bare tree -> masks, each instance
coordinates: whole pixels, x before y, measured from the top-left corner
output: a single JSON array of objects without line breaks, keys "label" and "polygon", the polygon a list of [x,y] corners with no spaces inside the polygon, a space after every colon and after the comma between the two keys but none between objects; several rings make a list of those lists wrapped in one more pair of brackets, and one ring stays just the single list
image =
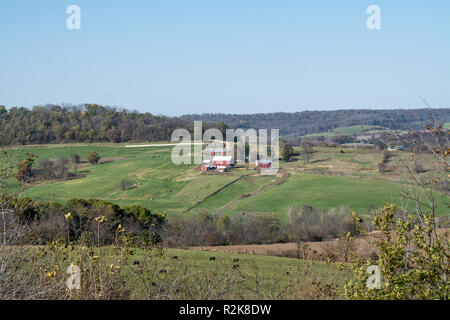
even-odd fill
[{"label": "bare tree", "polygon": [[32,248],[27,248],[22,241],[26,232],[27,226],[21,219],[21,215],[27,208],[18,200],[26,187],[22,184],[18,189],[11,188],[10,184],[15,175],[14,169],[19,152],[14,153],[3,151],[0,157],[0,300],[11,299],[42,299],[59,290],[61,292],[63,286],[46,286],[45,276],[42,270],[43,262]]},{"label": "bare tree", "polygon": [[315,151],[314,151],[312,143],[306,140],[304,140],[303,142],[302,140],[301,146],[303,158],[305,162],[305,163],[309,163],[309,162],[312,158]]},{"label": "bare tree", "polygon": [[[404,170],[403,175],[403,186],[401,194],[403,201],[402,206],[406,214],[413,214],[418,216],[419,220],[423,223],[425,213],[430,214],[436,221],[437,209],[441,206],[449,208],[448,197],[445,196],[449,194],[449,180],[450,164],[447,162],[450,155],[450,144],[449,133],[443,127],[443,122],[430,117],[430,124],[423,130],[415,130],[406,136],[401,134],[396,130],[395,134],[403,143],[411,145],[412,149],[411,159],[408,159],[400,153],[397,158],[400,160],[401,166]],[[421,156],[422,152],[429,156],[428,158]],[[428,170],[424,169],[425,161],[428,168]],[[429,108],[428,103],[424,100],[424,101]]]}]

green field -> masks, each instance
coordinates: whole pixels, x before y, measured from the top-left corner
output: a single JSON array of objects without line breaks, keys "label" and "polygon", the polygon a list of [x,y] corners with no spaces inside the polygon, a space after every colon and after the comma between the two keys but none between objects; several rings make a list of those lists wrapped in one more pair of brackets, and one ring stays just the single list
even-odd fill
[{"label": "green field", "polygon": [[378,127],[379,126],[359,125],[354,125],[356,126],[342,127],[337,128],[321,133],[316,133],[303,136],[304,137],[311,137],[328,136],[349,135],[358,135],[367,132],[373,133],[382,131],[386,130],[386,128]]},{"label": "green field", "polygon": [[316,207],[332,208],[344,205],[352,209],[361,213],[367,213],[370,207],[378,207],[382,206],[384,201],[399,203],[399,185],[380,181],[374,181],[367,179],[300,174],[292,176],[281,184],[268,190],[243,199],[234,205],[225,209],[226,213],[231,214],[237,212],[264,212],[277,213],[281,212],[286,213],[290,208],[294,209],[303,205],[308,205]]},{"label": "green field", "polygon": [[[231,280],[234,274],[244,281],[239,284],[239,288],[247,288],[242,291],[243,297],[235,296],[231,298],[257,299],[256,289],[260,290],[258,298],[274,298],[277,294],[288,299],[304,299],[312,298],[313,293],[311,289],[314,283],[320,282],[322,285],[331,284],[342,292],[343,286],[351,277],[349,270],[340,270],[335,263],[328,264],[324,262],[277,257],[197,251],[177,249],[167,249],[163,256],[151,260],[157,265],[156,271],[163,269],[168,271],[166,277],[176,277],[184,269],[188,274],[197,276],[199,282],[209,278],[212,274],[217,275],[229,274]],[[142,261],[147,252],[138,249],[132,261]],[[179,258],[175,261],[170,258],[174,256]],[[237,265],[240,269],[232,269]],[[215,260],[211,261],[212,256]],[[325,296],[321,298],[330,298]]]},{"label": "green field", "polygon": [[[126,254],[123,247],[108,246],[100,247],[65,246],[53,244],[45,247],[28,247],[18,252],[22,258],[20,267],[29,269],[27,275],[31,275],[40,281],[48,281],[49,278],[39,279],[44,270],[54,271],[52,278],[55,288],[67,281],[67,267],[73,264],[80,267],[82,277],[80,281],[82,288],[80,292],[71,292],[70,299],[92,299],[92,291],[96,299],[111,299],[107,292],[124,292],[127,299],[178,299],[199,300],[222,299],[337,299],[343,297],[345,283],[353,277],[348,265],[338,263],[259,255],[225,253],[182,249],[170,249],[158,247],[139,249],[129,247]],[[106,285],[113,280],[120,285],[120,289]],[[63,295],[51,296],[51,299],[67,297],[64,289]],[[93,283],[99,286],[103,285],[102,290],[94,290]],[[99,295],[105,294],[106,298]]]},{"label": "green field", "polygon": [[[233,172],[221,175],[203,175],[197,165],[174,165],[170,159],[171,147],[126,148],[122,145],[90,144],[92,145],[60,145],[40,147],[30,147],[20,150],[9,150],[10,155],[17,152],[19,159],[24,157],[30,151],[38,156],[37,162],[44,158],[69,157],[71,153],[78,153],[84,160],[90,151],[97,151],[103,159],[112,161],[93,166],[86,164],[78,169],[81,178],[65,181],[54,181],[35,184],[25,192],[26,196],[42,202],[47,201],[64,202],[73,198],[97,198],[123,205],[139,204],[154,210],[165,211],[169,214],[187,214],[206,209],[231,215],[243,212],[250,213],[264,212],[273,213],[284,221],[290,209],[306,205],[322,208],[330,208],[344,206],[364,214],[368,213],[371,207],[381,207],[384,201],[399,203],[400,184],[366,178],[340,177],[297,172],[305,166],[301,161],[290,164],[282,163],[281,173],[289,171],[290,174],[281,176],[259,176],[254,170],[234,169]],[[344,154],[332,148],[322,151],[322,162],[327,159],[333,163],[362,169],[375,165],[381,155],[377,153],[369,154],[365,151],[348,150]],[[122,178],[129,178],[135,183],[135,187],[123,192],[118,185]],[[317,168],[318,172],[328,170]]]}]

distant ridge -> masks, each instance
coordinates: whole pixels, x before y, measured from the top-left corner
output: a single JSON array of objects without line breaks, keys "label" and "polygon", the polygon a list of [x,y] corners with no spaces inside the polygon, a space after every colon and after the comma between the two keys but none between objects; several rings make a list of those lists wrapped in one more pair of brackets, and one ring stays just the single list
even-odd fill
[{"label": "distant ridge", "polygon": [[204,129],[213,128],[225,129],[224,123],[231,128],[280,129],[281,136],[300,136],[304,135],[322,133],[338,128],[364,125],[403,130],[422,130],[434,119],[441,124],[450,122],[450,108],[434,109],[405,109],[383,110],[359,109],[327,111],[306,111],[291,113],[284,112],[272,113],[244,114],[214,114],[186,115],[178,117],[155,116],[148,112],[144,113],[119,109],[93,104],[85,104],[77,106],[62,106],[56,105],[36,106],[31,109],[23,108],[13,108],[7,109],[0,104],[0,146],[64,143],[79,143],[105,142],[116,143],[169,141],[173,131],[178,128],[183,128],[193,131],[193,120],[202,120]]},{"label": "distant ridge", "polygon": [[266,113],[246,114],[222,114],[224,113],[190,114],[181,116],[181,118],[189,121],[200,120],[206,122],[223,122],[232,127],[245,129],[249,128],[260,129],[280,129],[280,135],[304,135],[324,132],[330,130],[340,127],[345,127],[359,125],[367,125],[384,127],[392,129],[394,127],[401,130],[406,130],[410,129],[421,130],[434,119],[440,123],[444,123],[450,121],[450,108],[424,108],[422,109],[388,109],[384,110],[362,109],[351,109],[328,111],[314,111]]}]

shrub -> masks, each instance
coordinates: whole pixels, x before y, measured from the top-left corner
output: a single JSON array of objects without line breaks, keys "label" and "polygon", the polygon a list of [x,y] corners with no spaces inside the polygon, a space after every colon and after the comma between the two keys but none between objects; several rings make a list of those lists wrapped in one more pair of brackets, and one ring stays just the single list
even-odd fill
[{"label": "shrub", "polygon": [[386,171],[386,167],[385,163],[381,163],[383,162],[379,163],[378,164],[378,172],[381,173],[385,173]]},{"label": "shrub", "polygon": [[94,165],[98,163],[100,159],[100,157],[97,152],[90,152],[88,155],[88,159],[87,157],[88,162],[92,165]]},{"label": "shrub", "polygon": [[296,242],[309,241],[319,241],[338,238],[343,234],[349,232],[354,235],[359,233],[356,228],[347,209],[343,207],[337,209],[323,210],[308,206],[303,206],[296,210],[291,210],[289,214],[289,226],[290,239]]},{"label": "shrub", "polygon": [[[377,256],[373,260],[355,261],[352,266],[355,279],[348,282],[345,287],[345,294],[348,299],[447,299],[450,288],[448,281],[449,271],[449,251],[448,232],[438,236],[434,221],[430,215],[424,214],[422,223],[416,215],[398,218],[398,209],[395,205],[385,204],[384,208],[373,220],[373,224],[380,233],[380,237],[374,241],[377,251]],[[382,278],[381,288],[377,289],[367,287],[368,275],[367,266],[378,264]]]},{"label": "shrub", "polygon": [[[20,213],[19,217],[22,224],[27,226],[27,231],[22,240],[29,244],[44,244],[60,238],[68,238],[75,243],[86,240],[88,236],[100,232],[103,244],[111,244],[115,242],[115,234],[119,225],[126,227],[129,232],[139,236],[137,240],[145,242],[157,239],[161,240],[159,232],[165,220],[165,213],[156,213],[147,208],[140,206],[131,206],[122,208],[118,205],[101,200],[92,199],[88,200],[80,199],[71,199],[65,205],[54,202],[49,202],[40,204],[29,199],[24,198],[11,201],[0,197],[3,202],[9,201],[9,207]],[[100,216],[104,216],[106,220],[98,231],[98,224],[95,219]],[[71,217],[66,223],[65,215],[70,211]],[[92,238],[90,242],[96,240]]]},{"label": "shrub", "polygon": [[79,164],[80,162],[80,156],[77,154],[71,154],[70,156],[70,160],[72,163],[73,164]]},{"label": "shrub", "polygon": [[132,180],[125,178],[120,180],[118,185],[121,190],[124,191],[130,189],[134,184]]}]

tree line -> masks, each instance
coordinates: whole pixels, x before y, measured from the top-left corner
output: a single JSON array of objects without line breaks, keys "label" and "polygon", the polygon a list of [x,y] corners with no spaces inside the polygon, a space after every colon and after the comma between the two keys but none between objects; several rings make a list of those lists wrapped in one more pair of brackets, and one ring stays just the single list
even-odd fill
[{"label": "tree line", "polygon": [[215,122],[222,121],[231,127],[247,129],[249,128],[258,129],[279,129],[282,136],[292,135],[297,136],[325,132],[340,127],[345,127],[357,125],[370,125],[402,130],[423,130],[424,127],[429,124],[431,118],[441,119],[444,122],[450,121],[450,108],[437,109],[428,108],[426,109],[409,109],[381,110],[361,109],[326,111],[308,111],[289,113],[282,112],[274,113],[242,114],[191,114],[180,117],[189,121],[200,120],[206,122]]},{"label": "tree line", "polygon": [[161,242],[160,230],[166,220],[166,214],[162,212],[156,212],[139,205],[125,206],[123,207],[103,200],[93,199],[72,199],[63,204],[52,201],[41,203],[28,198],[17,198],[7,195],[0,195],[0,208],[14,212],[24,229],[23,240],[25,244],[44,244],[58,240],[63,240],[69,243],[78,243],[95,242],[99,217],[101,217],[102,231],[101,229],[102,244],[106,245],[114,243],[117,232],[124,228],[138,242],[156,244]]},{"label": "tree line", "polygon": [[77,106],[62,106],[56,105],[36,106],[31,109],[14,107],[7,109],[0,104],[0,146],[60,143],[75,143],[110,142],[114,143],[169,140],[173,131],[178,128],[185,128],[191,131],[192,125],[188,120],[174,117],[156,116],[149,113],[140,113],[136,111],[121,110],[94,104],[85,104]]},{"label": "tree line", "polygon": [[31,109],[20,107],[13,107],[8,109],[0,104],[0,146],[60,143],[73,143],[110,142],[114,143],[129,142],[157,141],[168,140],[175,129],[184,128],[192,132],[193,120],[200,120],[204,122],[203,126],[205,130],[209,128],[218,128],[222,131],[228,128],[280,129],[281,136],[296,136],[324,132],[340,127],[345,127],[355,125],[369,125],[406,130],[420,130],[429,124],[429,118],[437,118],[450,122],[450,109],[369,110],[308,111],[291,113],[230,114],[212,114],[188,115],[177,117],[156,116],[149,113],[143,113],[93,104],[84,104],[76,106],[66,106],[54,105],[36,106]]},{"label": "tree line", "polygon": [[[81,157],[77,154],[71,154],[69,159],[65,157],[59,157],[55,159],[43,158],[38,161],[36,166],[34,168],[36,157],[33,153],[28,153],[25,158],[17,163],[17,169],[15,177],[19,182],[25,183],[29,183],[37,181],[48,181],[58,179],[69,180],[67,179],[78,177],[77,169],[82,163]],[[87,155],[87,162],[91,165],[97,165],[101,159],[97,152],[92,151]],[[69,172],[69,168],[73,168],[74,172]]]}]

